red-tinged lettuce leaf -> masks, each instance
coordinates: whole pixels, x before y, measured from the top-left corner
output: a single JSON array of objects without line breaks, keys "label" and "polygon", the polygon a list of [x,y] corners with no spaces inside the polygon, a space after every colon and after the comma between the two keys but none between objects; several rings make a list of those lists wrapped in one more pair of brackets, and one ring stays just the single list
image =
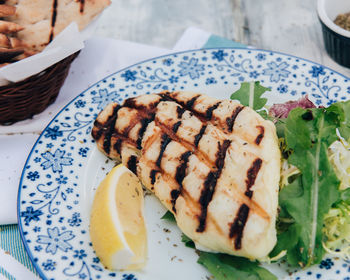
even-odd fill
[{"label": "red-tinged lettuce leaf", "polygon": [[[341,110],[335,107],[327,109],[322,108],[314,109],[305,109],[297,108],[291,111],[287,119],[285,129],[285,137],[287,148],[291,153],[288,159],[289,163],[299,168],[302,175],[291,184],[283,188],[280,193],[280,206],[294,220],[294,224],[300,232],[296,241],[291,249],[291,244],[287,246],[288,250],[287,257],[294,266],[297,263],[302,266],[308,266],[321,261],[324,253],[322,246],[322,228],[324,215],[328,212],[330,208],[339,198],[339,193],[338,188],[340,183],[328,159],[327,150],[330,145],[337,139],[336,130],[340,125],[340,120],[343,118]],[[284,239],[280,236],[279,241]],[[282,247],[282,245],[276,245]]]},{"label": "red-tinged lettuce leaf", "polygon": [[279,118],[287,118],[289,113],[292,109],[298,108],[305,108],[303,109],[310,108],[316,108],[316,106],[309,100],[307,94],[299,99],[294,101],[289,101],[285,103],[279,104],[274,104],[269,110],[269,114],[274,117]]},{"label": "red-tinged lettuce leaf", "polygon": [[257,81],[255,82],[243,82],[241,85],[240,89],[233,93],[230,98],[234,100],[239,100],[242,105],[251,107],[251,108],[255,110],[259,110],[263,108],[265,105],[268,99],[260,97],[267,91],[271,91],[271,89],[264,87],[259,84],[261,83]]},{"label": "red-tinged lettuce leaf", "polygon": [[200,252],[200,256],[198,262],[207,268],[213,275],[217,280],[277,280],[277,277],[264,268],[259,266],[259,263],[251,261],[245,258],[232,256],[223,254],[217,254],[204,252]]}]

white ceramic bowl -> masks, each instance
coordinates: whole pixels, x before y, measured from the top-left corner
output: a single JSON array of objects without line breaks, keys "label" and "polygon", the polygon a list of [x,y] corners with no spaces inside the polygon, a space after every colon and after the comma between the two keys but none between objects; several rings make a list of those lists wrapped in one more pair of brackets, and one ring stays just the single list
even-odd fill
[{"label": "white ceramic bowl", "polygon": [[323,35],[325,47],[328,53],[335,61],[344,66],[350,67],[350,32],[340,27],[334,23],[335,18],[340,14],[350,12],[350,0],[318,0],[317,4],[317,8],[318,16],[322,26]]}]

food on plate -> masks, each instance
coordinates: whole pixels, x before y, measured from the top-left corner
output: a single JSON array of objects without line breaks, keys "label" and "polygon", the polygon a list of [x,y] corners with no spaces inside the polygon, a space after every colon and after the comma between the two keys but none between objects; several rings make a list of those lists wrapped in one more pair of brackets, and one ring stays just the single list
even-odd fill
[{"label": "food on plate", "polygon": [[101,261],[108,269],[140,269],[145,265],[147,256],[147,234],[143,215],[144,201],[142,187],[137,177],[129,170],[124,166],[120,164],[112,169],[98,187],[94,200],[91,214],[90,227],[90,234],[94,250]]},{"label": "food on plate", "polygon": [[100,12],[110,4],[110,0],[54,0],[50,1],[46,0],[6,0],[0,2],[0,67],[28,57],[41,51],[66,27],[73,21],[77,23],[80,30],[84,29]]},{"label": "food on plate", "polygon": [[[122,162],[140,178],[143,184],[155,194],[169,210],[162,218],[171,221],[176,221],[184,233],[182,239],[186,246],[198,249],[198,263],[204,265],[216,279],[253,279],[269,280],[277,278],[266,269],[259,266],[260,262],[285,262],[291,267],[305,267],[320,263],[326,252],[345,259],[350,259],[350,143],[350,101],[337,102],[326,107],[317,107],[305,96],[298,100],[265,107],[267,99],[262,96],[270,89],[264,87],[258,82],[243,82],[239,90],[231,95],[231,100],[217,100],[204,95],[186,92],[165,92],[126,99],[122,105],[111,103],[97,117],[92,132],[98,148],[111,158]],[[272,224],[254,222],[254,228],[248,231],[248,225],[256,211],[256,204],[277,222]],[[238,224],[241,228],[242,238],[233,237],[229,245],[230,236],[221,235],[226,224],[230,230]],[[248,216],[232,216],[232,207],[239,211],[246,201],[241,198],[250,200]],[[259,247],[258,240],[252,249],[244,241],[260,234],[267,245]],[[272,208],[278,208],[278,217],[273,216]],[[231,181],[236,188],[234,193],[230,193]],[[227,218],[230,214],[235,222],[228,223]],[[266,187],[259,190],[261,183],[268,183]],[[275,232],[277,230],[277,243],[273,240]],[[261,158],[261,163],[257,164],[256,158]],[[241,174],[248,174],[245,181]],[[279,189],[278,206],[276,193]],[[267,173],[263,172],[267,165]]]},{"label": "food on plate", "polygon": [[202,94],[189,92],[163,92],[158,94],[143,95],[125,100],[123,104],[111,103],[98,115],[92,130],[92,137],[96,140],[98,148],[111,158],[120,161],[138,176],[145,187],[152,191],[175,216],[178,225],[183,232],[196,243],[199,249],[225,253],[254,259],[266,257],[276,244],[276,221],[280,172],[280,152],[274,124],[264,119],[252,109],[232,100],[219,100]]}]

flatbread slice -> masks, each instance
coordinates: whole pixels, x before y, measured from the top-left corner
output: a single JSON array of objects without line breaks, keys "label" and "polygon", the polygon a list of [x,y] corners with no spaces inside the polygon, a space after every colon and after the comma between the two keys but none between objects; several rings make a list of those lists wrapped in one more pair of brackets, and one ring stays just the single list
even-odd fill
[{"label": "flatbread slice", "polygon": [[31,49],[37,50],[41,50],[58,34],[67,26],[74,21],[78,24],[80,30],[84,29],[100,12],[110,4],[110,0],[35,0],[11,0],[8,2],[16,7],[16,16],[8,18],[13,22],[18,24],[24,28],[22,31],[18,32],[18,38],[26,42]]}]

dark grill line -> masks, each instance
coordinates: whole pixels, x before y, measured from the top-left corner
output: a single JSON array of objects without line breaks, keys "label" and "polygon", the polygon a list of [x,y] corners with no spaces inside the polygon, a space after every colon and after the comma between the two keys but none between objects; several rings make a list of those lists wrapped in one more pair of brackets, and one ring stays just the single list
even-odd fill
[{"label": "dark grill line", "polygon": [[127,165],[128,169],[134,173],[136,176],[137,174],[137,164],[138,160],[136,156],[135,155],[131,155],[128,160]]},{"label": "dark grill line", "polygon": [[246,184],[246,190],[245,195],[250,198],[252,197],[253,193],[254,192],[250,190],[251,188],[254,184],[258,173],[260,169],[262,164],[262,160],[260,158],[256,158],[258,159],[255,159],[251,166],[248,170],[247,173],[247,179],[245,180]]},{"label": "dark grill line", "polygon": [[177,115],[178,119],[181,119],[183,114],[184,114],[185,110],[183,107],[179,106],[177,108]]},{"label": "dark grill line", "polygon": [[224,166],[224,162],[226,155],[227,150],[229,147],[231,143],[231,140],[226,140],[228,139],[224,140],[222,146],[220,142],[218,142],[218,151],[216,155],[216,165],[219,171],[221,172],[221,170]]},{"label": "dark grill line", "polygon": [[210,172],[209,173],[204,183],[204,187],[202,191],[200,196],[199,203],[201,207],[201,213],[198,218],[199,220],[199,224],[196,230],[198,232],[204,232],[206,227],[207,213],[207,209],[210,202],[212,200],[215,189],[219,175],[218,172],[212,172],[214,171]]},{"label": "dark grill line", "polygon": [[258,128],[260,132],[258,136],[256,137],[255,142],[258,146],[261,142],[264,136],[264,127],[262,126],[257,126],[257,128]]},{"label": "dark grill line", "polygon": [[175,134],[178,130],[182,122],[180,121],[179,121],[175,123],[172,128],[172,129]]},{"label": "dark grill line", "polygon": [[194,138],[194,144],[196,148],[197,148],[201,139],[204,134],[207,127],[207,125],[203,125],[200,130],[200,131]]},{"label": "dark grill line", "polygon": [[192,152],[188,151],[184,153],[183,153],[180,158],[180,164],[177,168],[176,170],[175,179],[179,186],[180,187],[176,190],[172,190],[171,193],[171,197],[172,209],[176,214],[176,209],[175,207],[177,198],[182,194],[182,190],[183,186],[182,184],[184,179],[186,175],[186,171],[188,166],[189,158],[192,154]]},{"label": "dark grill line", "polygon": [[241,244],[243,233],[244,228],[248,218],[250,208],[246,204],[242,204],[238,211],[238,212],[231,226],[229,236],[231,238],[235,238],[235,243],[234,241],[235,249],[237,250],[241,249]]},{"label": "dark grill line", "polygon": [[200,96],[201,95],[198,95],[194,97],[188,101],[187,102],[185,106],[187,108],[191,111],[191,110],[194,105],[196,101]]},{"label": "dark grill line", "polygon": [[57,5],[58,0],[54,0],[53,3],[52,11],[51,24],[51,30],[49,38],[49,43],[53,40],[55,24],[56,24],[57,12]]},{"label": "dark grill line", "polygon": [[84,11],[85,0],[80,0],[80,13],[83,13]]},{"label": "dark grill line", "polygon": [[120,110],[121,106],[117,105],[113,108],[113,112],[112,114],[109,118],[106,123],[108,123],[108,128],[105,133],[105,136],[103,144],[103,148],[107,155],[109,155],[110,151],[111,142],[111,138],[115,130],[115,123],[117,119],[119,108]]},{"label": "dark grill line", "polygon": [[212,199],[214,194],[218,179],[220,178],[224,164],[227,151],[232,141],[229,140],[224,140],[223,145],[218,141],[218,151],[216,155],[216,163],[217,171],[213,172],[213,171],[209,173],[204,183],[204,189],[202,190],[199,202],[201,206],[201,213],[199,217],[199,225],[196,230],[198,232],[203,232],[206,227],[206,222],[207,216],[208,206]]},{"label": "dark grill line", "polygon": [[124,141],[120,138],[118,139],[117,140],[114,145],[114,148],[120,156],[121,158],[121,149],[122,141]]},{"label": "dark grill line", "polygon": [[228,131],[231,132],[233,131],[233,127],[236,119],[238,115],[244,108],[244,106],[242,106],[238,105],[233,112],[231,116],[226,119],[226,123],[228,127]]},{"label": "dark grill line", "polygon": [[151,184],[154,185],[156,180],[156,174],[160,172],[159,170],[153,169],[152,169],[150,173]]},{"label": "dark grill line", "polygon": [[173,189],[175,190],[172,190],[170,194],[171,198],[172,209],[175,214],[176,214],[176,206],[175,208],[176,202],[181,193],[182,192],[178,189]]},{"label": "dark grill line", "polygon": [[104,129],[100,123],[96,120],[95,119],[94,126],[94,127],[92,131],[92,135],[95,141],[99,140],[102,135],[104,131]]},{"label": "dark grill line", "polygon": [[151,114],[153,115],[149,118],[145,118],[141,120],[141,128],[139,129],[137,142],[136,142],[138,150],[142,148],[141,143],[142,145],[142,140],[145,132],[149,124],[154,120],[155,116],[155,114]]},{"label": "dark grill line", "polygon": [[214,110],[218,108],[218,107],[221,103],[221,101],[218,102],[207,109],[207,110],[205,114],[206,119],[209,121],[212,119],[212,115]]},{"label": "dark grill line", "polygon": [[157,159],[156,164],[159,168],[160,167],[162,158],[165,150],[167,146],[172,140],[167,134],[163,134],[162,137],[161,145],[159,155]]}]

